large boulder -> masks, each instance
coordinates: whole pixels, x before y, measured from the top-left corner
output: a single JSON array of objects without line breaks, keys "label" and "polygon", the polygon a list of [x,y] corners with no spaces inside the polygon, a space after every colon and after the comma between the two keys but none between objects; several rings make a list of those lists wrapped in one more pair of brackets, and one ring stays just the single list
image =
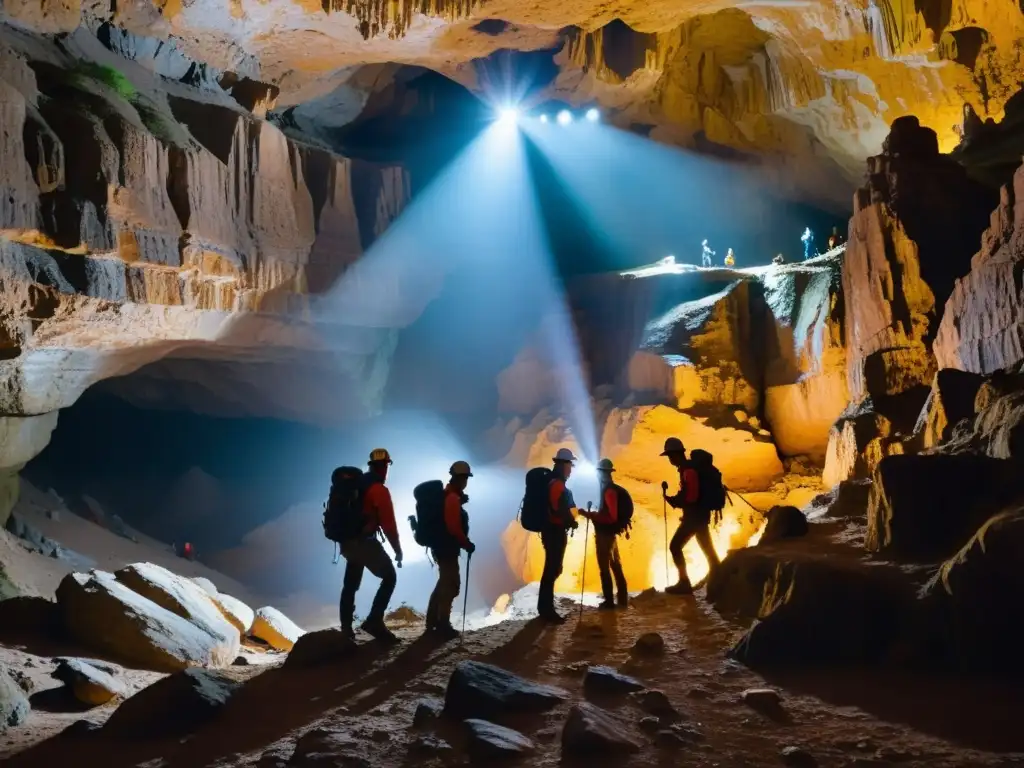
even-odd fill
[{"label": "large boulder", "polygon": [[1024,632],[1024,570],[1020,567],[1024,559],[1024,508],[1016,507],[988,519],[957,554],[945,562],[923,591],[929,620],[920,639],[927,656],[944,670],[955,669],[965,672],[1018,677],[1024,675],[1024,662],[1015,650],[1015,642]]},{"label": "large boulder", "polygon": [[151,563],[134,563],[115,572],[115,578],[137,593],[194,624],[210,634],[227,642],[240,638],[238,629],[227,619],[205,590],[191,579],[177,575],[165,568]]},{"label": "large boulder", "polygon": [[842,554],[815,552],[797,542],[785,542],[771,546],[739,550],[728,555],[707,590],[718,609],[758,619],[730,653],[732,657],[752,667],[810,664],[853,664],[883,660],[904,630],[904,624],[913,606],[916,586],[899,568],[879,564],[873,565]]},{"label": "large boulder", "polygon": [[965,268],[948,299],[935,342],[934,351],[939,366],[986,374],[1024,363],[1024,297],[1020,277],[1024,254],[1024,165],[1015,172],[1012,183],[1002,188],[998,205],[991,214],[988,229],[981,235],[981,249],[971,260],[969,273]]},{"label": "large boulder", "polygon": [[118,707],[107,722],[103,731],[119,738],[144,739],[178,736],[189,732],[215,718],[227,704],[240,685],[222,671],[193,668],[177,672],[141,690]]},{"label": "large boulder", "polygon": [[953,428],[964,419],[972,419],[975,414],[975,398],[985,379],[981,376],[945,367],[937,372],[932,382],[931,388],[914,430],[918,450],[927,450],[948,441],[952,435]]},{"label": "large boulder", "polygon": [[339,628],[329,628],[306,633],[299,637],[289,652],[285,664],[286,668],[308,667],[328,663],[335,662],[348,657],[355,649],[355,644],[351,639],[347,638]]},{"label": "large boulder", "polygon": [[116,580],[112,574],[100,571],[87,574],[74,573],[66,576],[58,587],[56,595],[63,625],[72,637],[87,647],[144,667],[160,671],[175,671],[191,666],[221,667],[230,665],[238,653],[240,639],[218,637],[133,591]]},{"label": "large boulder", "polygon": [[605,756],[635,753],[641,751],[641,743],[620,720],[611,713],[587,702],[582,702],[571,708],[562,733],[562,752],[564,756]]},{"label": "large boulder", "polygon": [[283,651],[290,651],[298,640],[306,633],[280,611],[272,607],[267,606],[257,610],[250,631],[251,635],[269,644],[272,648]]},{"label": "large boulder", "polygon": [[557,687],[535,683],[496,666],[476,661],[462,661],[455,668],[448,683],[445,699],[445,711],[457,716],[491,718],[509,714],[548,711],[569,697],[568,692]]},{"label": "large boulder", "polygon": [[798,538],[807,535],[809,529],[806,515],[800,510],[794,507],[785,505],[777,505],[768,510],[765,527],[757,546],[766,546],[781,540],[789,538]]},{"label": "large boulder", "polygon": [[128,695],[128,688],[118,677],[119,670],[115,666],[98,661],[74,658],[62,658],[52,676],[64,683],[78,701],[91,706],[100,706],[118,697],[123,698]]},{"label": "large boulder", "polygon": [[1016,463],[974,454],[947,454],[934,453],[914,456],[893,456],[885,459],[877,466],[869,496],[866,542],[867,549],[901,559],[919,562],[937,562],[949,557],[961,548],[985,520],[1004,504],[1022,492]]},{"label": "large boulder", "polygon": [[29,702],[23,690],[4,668],[0,666],[0,734],[10,727],[14,727],[23,723],[28,717],[30,710]]},{"label": "large boulder", "polygon": [[210,598],[227,620],[243,635],[248,634],[255,619],[255,611],[242,601],[229,595],[219,592],[214,594],[210,594]]}]

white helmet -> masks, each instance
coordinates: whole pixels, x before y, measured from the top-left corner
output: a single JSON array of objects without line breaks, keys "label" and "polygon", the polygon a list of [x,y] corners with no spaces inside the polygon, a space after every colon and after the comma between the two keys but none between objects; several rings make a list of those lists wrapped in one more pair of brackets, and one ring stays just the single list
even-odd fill
[{"label": "white helmet", "polygon": [[553,460],[555,462],[565,462],[572,463],[576,461],[576,457],[570,449],[566,448],[559,448]]}]

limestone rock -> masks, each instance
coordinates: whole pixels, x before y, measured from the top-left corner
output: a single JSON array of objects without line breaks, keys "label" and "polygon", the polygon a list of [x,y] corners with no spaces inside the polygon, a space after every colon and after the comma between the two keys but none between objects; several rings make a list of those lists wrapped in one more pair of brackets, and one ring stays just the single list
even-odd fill
[{"label": "limestone rock", "polygon": [[815,497],[809,505],[809,513],[813,516],[822,515],[829,518],[850,518],[866,520],[871,483],[871,479],[842,481],[830,491]]},{"label": "limestone rock", "polygon": [[57,600],[63,624],[72,637],[88,647],[145,667],[161,671],[175,671],[190,666],[229,666],[237,654],[239,645],[237,636],[227,641],[209,634],[198,626],[165,609],[124,586],[109,573],[94,571],[89,574],[71,574],[64,578],[57,590]]},{"label": "limestone rock", "polygon": [[14,727],[23,723],[28,717],[30,710],[29,702],[23,690],[4,668],[0,668],[0,733],[10,727]]},{"label": "limestone rock", "polygon": [[535,683],[495,666],[475,661],[462,661],[456,666],[447,686],[445,700],[445,711],[460,716],[496,717],[506,714],[547,711],[569,697],[568,693],[557,687]]},{"label": "limestone rock", "polygon": [[240,600],[224,593],[217,592],[210,594],[210,598],[227,620],[243,635],[248,635],[255,619],[255,613],[250,607]]},{"label": "limestone rock", "polygon": [[251,627],[250,634],[264,641],[277,650],[290,651],[294,645],[305,632],[278,610],[269,606],[258,609]]},{"label": "limestone rock", "polygon": [[[240,640],[238,630],[225,616],[202,587],[190,579],[177,575],[165,568],[151,563],[135,563],[115,572],[115,578],[135,592],[196,625],[225,644]],[[231,658],[238,653],[236,648]]]},{"label": "limestone rock", "polygon": [[582,756],[627,754],[639,752],[642,745],[613,714],[589,703],[583,702],[572,707],[562,733],[562,755],[567,756]]},{"label": "limestone rock", "polygon": [[471,757],[476,760],[493,759],[526,755],[532,753],[535,749],[533,742],[528,738],[517,731],[481,719],[468,719],[464,721],[469,735],[468,748]]},{"label": "limestone rock", "polygon": [[1019,365],[1024,359],[1024,295],[1021,289],[1019,275],[1024,253],[1024,165],[1015,172],[1012,182],[1002,188],[998,204],[991,214],[988,228],[981,236],[981,249],[972,258],[969,272],[965,269],[948,299],[933,349],[939,366],[984,374]]},{"label": "limestone rock", "polygon": [[589,693],[624,694],[643,690],[646,686],[635,678],[622,674],[607,666],[592,666],[587,669],[584,679],[584,690]]},{"label": "limestone rock", "polygon": [[776,720],[784,711],[781,698],[778,692],[769,688],[758,688],[744,690],[741,695],[741,700],[749,707]]},{"label": "limestone rock", "polygon": [[790,506],[777,506],[770,508],[766,517],[766,524],[763,534],[758,542],[758,546],[765,546],[783,539],[805,537],[808,532],[808,525],[806,516],[797,508]]},{"label": "limestone rock", "polygon": [[421,728],[426,726],[438,718],[442,713],[444,706],[442,701],[432,698],[418,700],[414,713],[413,720],[413,726],[417,728]]},{"label": "limestone rock", "polygon": [[630,652],[637,656],[656,657],[665,653],[665,643],[663,638],[659,633],[653,632],[641,634],[635,642]]},{"label": "limestone rock", "polygon": [[998,505],[1012,498],[1017,492],[1017,472],[1014,463],[972,454],[931,454],[914,456],[894,456],[883,460],[876,470],[869,496],[868,523],[865,545],[869,550],[919,562],[934,562],[948,557],[960,549]]},{"label": "limestone rock", "polygon": [[198,586],[211,597],[215,597],[219,594],[217,587],[208,578],[198,576],[190,578],[192,579],[190,580]]},{"label": "limestone rock", "polygon": [[320,664],[336,662],[350,656],[356,645],[344,636],[340,629],[333,628],[304,633],[296,642],[289,652],[285,664],[286,668],[315,666]]},{"label": "limestone rock", "polygon": [[631,694],[631,698],[635,700],[644,711],[663,719],[671,720],[679,717],[679,712],[665,693],[660,690],[643,690]]},{"label": "limestone rock", "polygon": [[128,690],[124,683],[117,678],[118,670],[114,666],[90,660],[71,658],[65,658],[59,660],[53,676],[67,685],[76,699],[85,704],[93,706],[100,706],[115,698],[123,698],[127,696]]},{"label": "limestone rock", "polygon": [[347,730],[316,727],[303,734],[296,742],[295,749],[288,764],[298,766],[332,764],[338,764],[346,766],[361,766],[369,764],[359,755],[361,743]]},{"label": "limestone rock", "polygon": [[222,671],[194,668],[177,672],[141,690],[118,707],[107,722],[103,731],[120,738],[143,739],[176,736],[188,733],[217,716],[228,703],[240,685]]},{"label": "limestone rock", "polygon": [[951,439],[953,428],[963,419],[972,419],[975,413],[975,400],[978,390],[984,381],[983,377],[954,369],[944,368],[937,372],[932,382],[931,389],[914,430],[919,450],[931,449]]}]

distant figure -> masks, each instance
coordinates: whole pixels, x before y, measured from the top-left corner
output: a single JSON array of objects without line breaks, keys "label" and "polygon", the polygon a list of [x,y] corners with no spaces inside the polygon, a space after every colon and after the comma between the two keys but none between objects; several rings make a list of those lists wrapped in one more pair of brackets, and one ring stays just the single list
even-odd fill
[{"label": "distant figure", "polygon": [[724,266],[729,267],[735,266],[735,256],[732,248],[728,248],[727,253],[724,260]]},{"label": "distant figure", "polygon": [[838,226],[834,226],[831,234],[828,240],[828,248],[831,250],[839,246],[844,240],[838,230]]},{"label": "distant figure", "polygon": [[189,542],[185,542],[183,546],[183,552],[182,556],[186,559],[190,560],[194,560],[195,555],[193,545]]},{"label": "distant figure", "polygon": [[778,266],[784,264],[784,258],[782,253],[778,253],[772,260],[773,265]]},{"label": "distant figure", "polygon": [[805,261],[811,258],[813,247],[814,236],[811,230],[807,227],[801,237],[804,248],[804,259]]},{"label": "distant figure", "polygon": [[715,254],[715,251],[710,248],[706,239],[702,240],[702,267],[707,268],[712,267],[712,258]]}]

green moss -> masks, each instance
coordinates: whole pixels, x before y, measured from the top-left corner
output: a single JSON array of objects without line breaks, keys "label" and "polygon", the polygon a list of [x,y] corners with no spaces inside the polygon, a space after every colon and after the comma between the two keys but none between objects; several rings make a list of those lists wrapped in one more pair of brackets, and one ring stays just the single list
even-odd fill
[{"label": "green moss", "polygon": [[118,70],[92,62],[78,62],[72,73],[72,79],[85,78],[97,81],[109,87],[125,100],[130,101],[136,97],[137,91],[130,81]]}]

